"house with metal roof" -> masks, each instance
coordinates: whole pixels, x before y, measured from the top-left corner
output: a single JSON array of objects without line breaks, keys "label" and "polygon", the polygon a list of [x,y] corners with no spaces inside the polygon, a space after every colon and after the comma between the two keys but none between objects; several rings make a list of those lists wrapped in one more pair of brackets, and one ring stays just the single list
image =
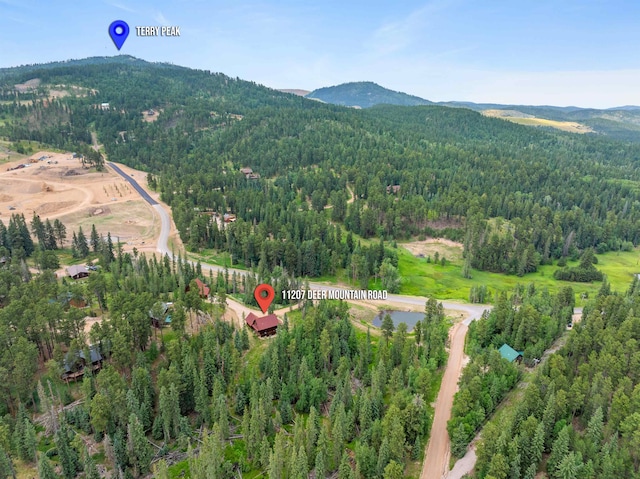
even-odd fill
[{"label": "house with metal roof", "polygon": [[249,313],[245,319],[246,324],[255,332],[262,337],[268,336],[276,334],[277,328],[279,324],[279,320],[275,314],[270,314],[266,316],[262,317],[258,317],[253,313]]},{"label": "house with metal roof", "polygon": [[511,362],[516,362],[520,363],[523,358],[523,352],[519,352],[512,348],[512,347],[505,343],[499,349],[500,355],[501,353],[502,358],[506,359]]},{"label": "house with metal roof", "polygon": [[69,277],[75,280],[82,278],[85,278],[89,276],[89,271],[86,266],[82,265],[73,265],[67,268],[67,273]]},{"label": "house with metal roof", "polygon": [[151,320],[152,324],[155,328],[161,328],[165,326],[169,326],[171,323],[171,315],[168,315],[169,304],[162,302],[161,305],[161,314],[156,318],[157,313],[154,313],[153,309],[149,310],[148,314]]}]

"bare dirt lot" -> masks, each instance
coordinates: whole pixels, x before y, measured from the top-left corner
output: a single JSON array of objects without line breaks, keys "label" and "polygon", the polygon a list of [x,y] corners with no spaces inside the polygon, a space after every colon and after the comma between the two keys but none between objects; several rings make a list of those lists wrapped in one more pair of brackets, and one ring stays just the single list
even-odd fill
[{"label": "bare dirt lot", "polygon": [[445,256],[449,260],[457,260],[462,258],[462,253],[463,247],[462,243],[458,243],[444,238],[430,238],[422,241],[416,241],[405,243],[399,243],[399,245],[406,249],[415,256],[434,257],[436,251],[441,257]]},{"label": "bare dirt lot", "polygon": [[[87,234],[93,223],[100,234],[110,234],[131,248],[136,247],[139,251],[155,250],[155,241],[159,228],[159,221],[152,209],[126,181],[109,169],[99,172],[83,168],[81,162],[70,153],[57,153],[41,151],[23,159],[2,164],[0,168],[0,219],[7,223],[12,213],[24,214],[28,222],[36,213],[43,219],[59,219],[67,226],[68,236],[81,225]],[[145,173],[127,168],[126,173],[135,175],[146,186]],[[9,170],[22,164],[29,165],[22,168]]]},{"label": "bare dirt lot", "polygon": [[152,123],[158,120],[159,114],[163,112],[165,110],[161,109],[152,109],[150,110],[146,110],[142,112],[141,111],[143,121],[148,123]]}]

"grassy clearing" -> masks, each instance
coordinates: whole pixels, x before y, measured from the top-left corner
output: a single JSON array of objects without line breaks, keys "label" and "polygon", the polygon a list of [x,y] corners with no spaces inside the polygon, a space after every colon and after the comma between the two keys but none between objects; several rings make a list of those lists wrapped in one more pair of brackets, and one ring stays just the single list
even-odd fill
[{"label": "grassy clearing", "polygon": [[193,261],[199,261],[203,263],[211,264],[219,266],[232,268],[240,270],[249,270],[250,268],[245,265],[243,260],[236,264],[231,265],[231,258],[229,252],[218,252],[214,250],[203,250],[198,253],[187,252],[187,258]]},{"label": "grassy clearing", "polygon": [[575,133],[586,133],[594,131],[590,127],[576,122],[550,120],[541,118],[503,118],[518,124],[533,126],[542,126],[555,128],[563,131]]},{"label": "grassy clearing", "polygon": [[[522,277],[510,275],[473,270],[471,279],[464,279],[461,273],[463,262],[460,247],[427,241],[425,242],[399,243],[397,249],[399,261],[398,269],[402,279],[400,294],[419,296],[431,296],[443,300],[447,299],[467,301],[472,287],[486,285],[491,293],[513,290],[517,284],[526,285],[532,282],[539,288],[548,288],[552,293],[564,286],[571,286],[575,292],[578,305],[582,305],[581,295],[585,293],[589,296],[593,296],[600,289],[601,283],[576,283],[554,280],[553,273],[559,268],[555,265],[547,265],[539,267],[537,272],[528,274]],[[613,290],[625,292],[635,273],[640,273],[640,248],[630,252],[610,252],[596,256],[600,262],[596,267],[606,274]],[[229,254],[208,250],[199,254],[190,253],[188,258],[222,266],[231,264]],[[310,281],[329,284],[341,284],[359,288],[358,284],[351,281],[348,270],[340,270],[336,275],[309,278]],[[436,251],[447,259],[445,266],[432,262]],[[369,289],[381,289],[381,283],[372,279],[369,283]],[[242,263],[232,267],[244,270],[249,269]],[[568,266],[575,266],[579,263],[569,261]],[[423,253],[424,257],[419,257],[415,255]],[[432,261],[427,262],[429,255]]]},{"label": "grassy clearing", "polygon": [[172,479],[182,478],[186,477],[186,478],[190,477],[190,471],[189,467],[188,460],[183,460],[173,465],[168,468],[169,476]]},{"label": "grassy clearing", "polygon": [[[26,158],[28,156],[13,151],[11,147],[12,143],[8,141],[4,140],[0,140],[0,164],[7,162],[19,160]],[[0,119],[0,126],[6,123],[6,120]]]},{"label": "grassy clearing", "polygon": [[[555,265],[547,265],[539,267],[537,272],[528,274],[522,277],[473,270],[471,279],[464,279],[461,274],[462,266],[461,262],[448,263],[444,266],[432,263],[427,263],[426,259],[416,257],[403,249],[399,249],[399,271],[402,277],[401,293],[409,295],[433,296],[439,299],[455,299],[467,301],[471,287],[486,285],[491,292],[512,290],[517,284],[527,285],[532,282],[541,288],[547,287],[550,292],[556,292],[560,287],[568,285],[573,287],[579,304],[583,303],[580,299],[582,293],[592,296],[601,288],[601,282],[585,283],[577,283],[554,280],[553,273],[559,268]],[[597,256],[599,261],[596,267],[606,274],[613,290],[625,291],[633,278],[633,274],[640,272],[640,250],[629,252],[611,252]],[[568,266],[576,266],[578,262],[568,262]]]},{"label": "grassy clearing", "polygon": [[522,114],[516,111],[502,110],[486,110],[482,112],[484,116],[494,117],[524,125],[533,126],[540,126],[556,128],[563,131],[575,133],[588,133],[593,132],[592,128],[586,125],[576,122],[551,120]]}]

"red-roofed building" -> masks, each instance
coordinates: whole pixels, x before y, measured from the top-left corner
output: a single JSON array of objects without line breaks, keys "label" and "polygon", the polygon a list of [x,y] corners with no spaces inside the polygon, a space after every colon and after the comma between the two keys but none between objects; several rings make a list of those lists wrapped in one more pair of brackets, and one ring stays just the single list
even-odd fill
[{"label": "red-roofed building", "polygon": [[257,317],[254,313],[250,313],[245,319],[246,324],[254,330],[258,335],[262,337],[269,336],[275,334],[279,323],[277,316],[275,314],[271,314],[263,317]]},{"label": "red-roofed building", "polygon": [[[204,299],[208,298],[210,294],[210,288],[203,282],[198,278],[194,280],[198,288],[200,297]],[[188,284],[185,289],[186,293],[187,292],[191,289],[190,288]]]}]

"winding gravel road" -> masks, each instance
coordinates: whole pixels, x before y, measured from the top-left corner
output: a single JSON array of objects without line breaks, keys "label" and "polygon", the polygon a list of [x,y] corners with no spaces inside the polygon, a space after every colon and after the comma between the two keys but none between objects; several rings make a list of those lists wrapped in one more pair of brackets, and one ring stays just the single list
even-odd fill
[{"label": "winding gravel road", "polygon": [[[469,324],[480,317],[485,310],[490,309],[488,305],[467,304],[449,301],[441,301],[445,309],[463,311],[467,316],[464,321],[456,323],[449,332],[450,342],[449,357],[436,403],[434,419],[429,442],[427,446],[420,479],[441,479],[447,475],[450,452],[450,444],[446,426],[451,414],[453,398],[456,391],[463,364],[465,339]],[[108,165],[129,182],[153,208],[161,218],[161,229],[157,244],[157,251],[163,255],[173,256],[168,246],[168,240],[171,227],[171,217],[164,207],[150,196],[133,178],[127,175],[116,165],[109,161]],[[390,294],[387,298],[391,301],[412,306],[424,306],[427,298],[423,297]],[[309,287],[314,290],[342,289],[346,290],[350,288],[310,282]],[[202,263],[202,270],[224,271],[224,267]],[[229,268],[229,272],[244,275],[246,271]]]}]

